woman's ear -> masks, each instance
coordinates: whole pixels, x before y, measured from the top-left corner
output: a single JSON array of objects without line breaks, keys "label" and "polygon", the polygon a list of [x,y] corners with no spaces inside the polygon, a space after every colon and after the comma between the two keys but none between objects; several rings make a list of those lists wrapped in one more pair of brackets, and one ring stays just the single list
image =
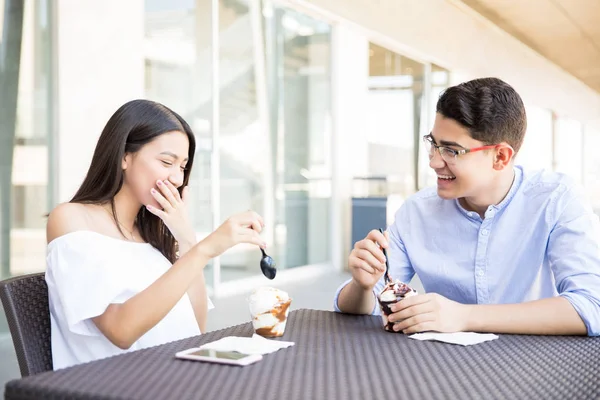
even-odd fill
[{"label": "woman's ear", "polygon": [[131,153],[127,153],[123,156],[122,163],[122,170],[126,170],[127,169],[131,162],[131,157],[132,159]]}]

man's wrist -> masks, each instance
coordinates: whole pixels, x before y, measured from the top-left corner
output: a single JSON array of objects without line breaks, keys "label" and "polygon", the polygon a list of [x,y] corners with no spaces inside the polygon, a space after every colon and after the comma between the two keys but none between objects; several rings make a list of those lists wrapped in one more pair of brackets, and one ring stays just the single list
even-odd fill
[{"label": "man's wrist", "polygon": [[374,294],[374,289],[375,285],[366,288],[362,286],[357,282],[353,279],[350,283],[356,285],[356,290],[362,291],[362,295],[361,297],[366,299],[370,299],[369,304],[368,310],[364,310],[366,314],[372,314],[377,306],[377,298],[375,292]]},{"label": "man's wrist", "polygon": [[363,294],[372,293],[373,293],[373,290],[374,286],[372,287],[365,287],[358,282],[353,278],[350,283],[350,284],[355,287],[353,288],[354,290],[359,292],[363,292]]},{"label": "man's wrist", "polygon": [[464,331],[470,331],[477,332],[481,330],[481,323],[480,319],[477,315],[477,305],[467,304],[462,304],[464,316]]}]

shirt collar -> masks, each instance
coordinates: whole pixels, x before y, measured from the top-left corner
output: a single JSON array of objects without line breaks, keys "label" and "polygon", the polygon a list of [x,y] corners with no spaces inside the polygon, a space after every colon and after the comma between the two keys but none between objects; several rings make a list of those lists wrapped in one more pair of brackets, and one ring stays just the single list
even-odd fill
[{"label": "shirt collar", "polygon": [[[520,166],[513,167],[514,173],[514,177],[513,182],[509,191],[503,200],[499,204],[489,206],[488,210],[492,209],[496,212],[503,210],[510,202],[517,192],[520,187],[523,180],[523,171]],[[464,215],[472,218],[474,213],[478,217],[477,213],[468,211],[460,204],[459,199],[455,199],[455,202],[458,208]]]},{"label": "shirt collar", "polygon": [[515,174],[513,182],[509,191],[503,200],[499,204],[492,206],[498,211],[504,209],[510,202],[517,192],[520,187],[523,180],[523,172],[521,167],[515,166],[513,169]]}]

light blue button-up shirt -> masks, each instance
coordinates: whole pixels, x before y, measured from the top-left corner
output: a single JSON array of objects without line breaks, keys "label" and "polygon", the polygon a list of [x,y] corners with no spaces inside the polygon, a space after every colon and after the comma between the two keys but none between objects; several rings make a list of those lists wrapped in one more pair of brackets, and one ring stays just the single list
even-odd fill
[{"label": "light blue button-up shirt", "polygon": [[[395,221],[388,229],[390,237],[388,255],[391,277],[408,283],[417,273],[427,293],[433,292],[464,304],[499,304],[518,303],[560,295],[570,301],[584,322],[589,336],[600,335],[600,225],[598,216],[594,214],[581,189],[563,174],[544,172],[529,172],[515,166],[515,179],[509,192],[502,202],[488,207],[483,220],[477,213],[466,211],[457,200],[445,200],[439,197],[435,188],[425,189],[408,198],[396,214]],[[335,310],[340,311],[337,304],[340,291],[349,282],[345,282],[336,292],[334,304]],[[374,288],[374,293],[379,293],[384,285],[383,277]],[[377,305],[372,314],[380,313]]]}]

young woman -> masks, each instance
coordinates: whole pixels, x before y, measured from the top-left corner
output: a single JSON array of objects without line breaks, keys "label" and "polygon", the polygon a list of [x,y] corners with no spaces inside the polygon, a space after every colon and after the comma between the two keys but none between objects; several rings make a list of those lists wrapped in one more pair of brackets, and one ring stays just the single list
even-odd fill
[{"label": "young woman", "polygon": [[125,104],[110,118],[98,141],[87,176],[71,201],[58,206],[50,213],[47,226],[48,249],[46,279],[49,292],[53,362],[55,369],[200,334],[205,328],[208,309],[213,307],[207,296],[203,270],[209,260],[238,243],[250,243],[264,248],[265,244],[260,235],[264,223],[260,216],[251,211],[233,216],[198,244],[187,213],[187,188],[195,150],[194,136],[188,124],[177,114],[163,105],[145,100],[136,100]]}]

